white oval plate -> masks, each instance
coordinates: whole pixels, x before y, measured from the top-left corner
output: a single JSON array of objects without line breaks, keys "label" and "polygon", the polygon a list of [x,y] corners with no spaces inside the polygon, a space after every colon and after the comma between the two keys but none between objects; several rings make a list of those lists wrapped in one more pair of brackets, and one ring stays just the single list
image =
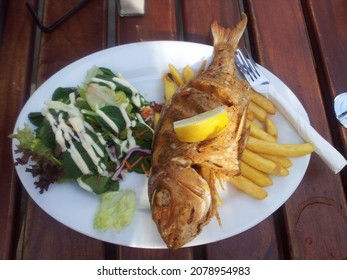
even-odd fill
[{"label": "white oval plate", "polygon": [[[43,106],[43,102],[50,99],[53,92],[57,87],[76,86],[85,80],[86,73],[93,65],[109,68],[115,72],[120,73],[136,87],[148,101],[163,101],[163,89],[161,79],[162,75],[168,68],[170,62],[179,69],[190,64],[196,71],[204,59],[210,61],[214,49],[210,46],[192,43],[171,41],[156,41],[154,42],[144,42],[118,46],[95,53],[81,59],[69,65],[58,72],[41,85],[23,107],[15,125],[15,129],[29,122],[27,117],[30,112],[40,111]],[[94,216],[98,209],[99,203],[99,197],[83,190],[74,183],[58,184],[51,185],[48,191],[41,195],[34,185],[35,179],[25,170],[26,166],[16,166],[17,173],[23,185],[33,200],[47,213],[61,223],[83,234],[99,240],[121,245],[142,248],[166,248],[151,217],[147,193],[147,180],[144,176],[136,174],[127,174],[121,184],[121,188],[131,188],[137,192],[137,208],[132,223],[119,234],[112,230],[104,232],[93,229]],[[273,176],[273,186],[266,188],[269,194],[265,200],[261,201],[256,200],[228,185],[221,193],[223,204],[218,208],[223,226],[220,227],[215,218],[203,229],[202,233],[186,246],[191,246],[209,243],[224,239],[240,233],[254,226],[264,220],[281,206],[293,193],[301,181],[306,171],[310,159],[309,155],[304,157],[292,159],[293,165],[290,169],[290,175],[286,177],[279,177]],[[279,143],[302,143],[301,139],[292,127],[281,114],[277,113],[273,118],[279,129]],[[304,117],[308,119],[307,115],[303,107],[291,90],[275,76],[265,69],[264,70],[273,84],[299,111]],[[13,140],[13,151],[17,142]],[[13,153],[14,158],[18,156]]]}]

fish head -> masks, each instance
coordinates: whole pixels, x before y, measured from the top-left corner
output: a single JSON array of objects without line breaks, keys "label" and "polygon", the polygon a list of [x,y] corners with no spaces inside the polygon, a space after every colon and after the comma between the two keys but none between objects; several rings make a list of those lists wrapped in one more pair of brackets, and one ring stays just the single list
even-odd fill
[{"label": "fish head", "polygon": [[208,223],[211,218],[211,192],[208,184],[193,167],[183,167],[175,165],[167,168],[154,176],[150,177],[150,188],[149,193],[152,213],[152,217],[155,222],[164,241],[170,249],[176,249],[181,247],[190,241],[199,234],[203,226]]}]

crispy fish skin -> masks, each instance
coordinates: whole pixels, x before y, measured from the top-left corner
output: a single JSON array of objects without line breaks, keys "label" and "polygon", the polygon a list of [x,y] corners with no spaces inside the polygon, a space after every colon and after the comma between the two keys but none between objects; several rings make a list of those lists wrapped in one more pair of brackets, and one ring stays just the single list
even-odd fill
[{"label": "crispy fish skin", "polygon": [[[152,150],[152,168],[149,183],[148,193],[153,219],[156,224],[161,235],[168,248],[175,249],[183,246],[197,236],[205,225],[209,223],[213,215],[220,221],[217,209],[217,195],[214,180],[216,174],[236,175],[240,173],[239,161],[247,138],[247,131],[245,127],[245,118],[249,100],[249,88],[248,83],[237,78],[234,62],[234,55],[239,41],[247,24],[247,18],[244,14],[243,18],[233,30],[223,28],[213,21],[211,28],[214,39],[214,56],[210,66],[196,77],[177,91],[164,107],[155,131]],[[213,139],[195,143],[184,143],[177,140],[173,127],[173,122],[193,116],[213,109],[222,106],[227,110],[230,124],[223,134]],[[200,170],[203,168],[208,171],[208,176]]]}]

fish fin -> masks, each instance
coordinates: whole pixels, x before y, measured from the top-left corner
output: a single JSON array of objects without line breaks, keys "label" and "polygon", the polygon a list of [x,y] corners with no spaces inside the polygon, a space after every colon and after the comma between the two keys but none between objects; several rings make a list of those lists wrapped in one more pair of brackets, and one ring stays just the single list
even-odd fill
[{"label": "fish fin", "polygon": [[220,227],[222,227],[222,225],[218,210],[218,202],[220,198],[219,197],[216,185],[216,179],[218,179],[217,173],[213,170],[213,169],[202,166],[201,165],[198,171],[199,173],[208,184],[210,189],[211,197],[211,206],[207,215],[207,220],[214,216],[217,220]]},{"label": "fish fin", "polygon": [[214,46],[216,46],[220,44],[226,44],[236,46],[238,43],[246,27],[247,23],[247,18],[246,14],[242,13],[242,19],[237,25],[234,29],[226,28],[223,27],[219,25],[217,21],[214,21],[211,26],[211,31],[213,36],[214,42]]},{"label": "fish fin", "polygon": [[242,156],[243,152],[246,147],[247,142],[249,134],[250,134],[250,127],[245,128],[244,127],[243,132],[240,138],[239,143],[239,161],[241,161]]},{"label": "fish fin", "polygon": [[245,123],[246,121],[247,114],[247,110],[244,110],[242,115],[236,137],[235,136],[236,142],[237,140],[239,144],[238,148],[239,160],[241,160],[242,155],[243,151],[245,148],[250,131],[250,127],[246,127]]},{"label": "fish fin", "polygon": [[216,217],[217,220],[220,227],[222,227],[222,225],[218,210],[218,197],[219,197],[217,189],[215,184],[216,178],[214,170],[211,169],[210,172],[209,180],[208,182],[210,189],[212,201],[211,206],[211,215]]}]

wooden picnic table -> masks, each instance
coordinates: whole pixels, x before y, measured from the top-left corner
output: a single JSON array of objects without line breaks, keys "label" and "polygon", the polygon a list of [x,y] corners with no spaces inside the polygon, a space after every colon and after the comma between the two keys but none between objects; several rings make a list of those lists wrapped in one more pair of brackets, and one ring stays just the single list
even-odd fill
[{"label": "wooden picnic table", "polygon": [[[3,31],[0,38],[0,128],[1,132],[0,155],[0,259],[347,259],[347,168],[343,169],[339,174],[334,174],[316,154],[312,155],[306,174],[293,195],[273,214],[252,228],[235,236],[209,244],[175,250],[159,249],[140,249],[106,243],[83,235],[61,224],[41,210],[27,194],[16,174],[12,158],[12,141],[7,136],[12,133],[18,115],[29,96],[54,73],[78,59],[102,49],[128,43],[159,40],[175,40],[211,44],[210,24],[215,19],[223,26],[233,27],[241,18],[241,12],[245,12],[249,19],[247,31],[242,42],[251,50],[255,60],[279,77],[294,92],[305,108],[314,127],[343,154],[347,156],[347,132],[336,120],[332,105],[334,97],[339,93],[347,90],[347,2],[343,0],[313,0],[297,1],[275,0],[146,0],[145,16],[119,17],[115,0],[91,0],[51,32],[40,32],[25,5],[25,0],[2,1],[1,24]],[[77,4],[79,0],[56,1],[52,0],[29,0],[45,25],[50,25]]]}]

